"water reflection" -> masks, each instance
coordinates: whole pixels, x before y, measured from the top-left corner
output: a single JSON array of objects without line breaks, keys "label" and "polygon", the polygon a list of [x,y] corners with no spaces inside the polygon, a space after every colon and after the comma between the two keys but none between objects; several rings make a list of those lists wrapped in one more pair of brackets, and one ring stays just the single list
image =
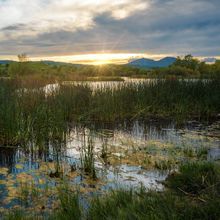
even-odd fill
[{"label": "water reflection", "polygon": [[[80,171],[81,163],[81,155],[83,146],[85,143],[86,137],[91,136],[93,137],[95,156],[95,166],[98,178],[103,181],[98,190],[107,190],[119,187],[143,186],[149,189],[163,190],[161,182],[165,179],[170,170],[161,171],[156,169],[146,169],[139,165],[125,163],[122,159],[122,164],[105,163],[100,158],[100,153],[105,142],[108,146],[108,149],[114,157],[122,157],[126,152],[130,153],[138,149],[147,150],[151,153],[158,149],[151,148],[157,146],[162,149],[168,147],[171,151],[175,146],[175,149],[180,149],[184,147],[197,148],[203,146],[208,148],[208,160],[215,160],[220,159],[220,145],[219,138],[211,137],[205,134],[210,134],[210,126],[192,126],[187,125],[177,129],[174,122],[154,121],[145,122],[141,121],[136,121],[132,123],[128,121],[118,124],[104,124],[93,123],[88,126],[76,125],[72,125],[65,144],[60,145],[59,158],[65,166],[64,172],[68,173],[71,166],[75,166],[76,170]],[[9,178],[15,179],[15,175],[28,174],[35,180],[41,178],[47,179],[50,185],[56,185],[54,179],[49,179],[48,175],[39,174],[38,170],[42,170],[47,166],[45,162],[49,162],[49,166],[53,166],[57,156],[52,143],[44,143],[44,150],[38,148],[32,144],[28,149],[24,150],[20,148],[4,148],[0,147],[0,168],[8,168],[7,173],[13,175]],[[81,174],[74,174],[69,180],[74,184],[87,187],[85,184],[85,179]],[[7,194],[4,189],[4,184],[0,184],[0,197],[3,198]],[[0,180],[7,180],[8,176],[0,173]],[[166,156],[166,151],[161,152]],[[88,187],[92,187],[90,183]],[[111,150],[116,148],[116,151]]]},{"label": "water reflection", "polygon": [[[214,155],[219,156],[218,150],[220,146],[219,142],[219,138],[211,138],[205,135],[205,131],[203,128],[203,133],[194,127],[185,126],[181,129],[176,129],[175,123],[171,122],[157,122],[153,121],[147,122],[136,121],[132,123],[125,121],[124,123],[116,124],[99,124],[95,123],[88,127],[77,125],[73,126],[70,133],[68,135],[67,142],[61,151],[64,158],[69,158],[68,161],[75,160],[73,161],[80,159],[80,151],[85,140],[85,136],[92,135],[96,151],[100,150],[104,141],[107,140],[109,146],[121,146],[128,143],[128,142],[138,146],[144,145],[151,141],[160,141],[166,143],[170,142],[176,145],[189,145],[193,147],[200,145],[209,146],[212,150],[210,152],[210,158],[214,158]],[[31,146],[28,150],[24,151],[19,148],[11,148],[0,147],[0,167],[13,167],[17,162],[18,164],[20,158],[26,158],[30,163],[37,160],[48,161],[53,160],[54,154],[52,143],[48,144],[45,143],[44,150],[36,150],[35,146]]]},{"label": "water reflection", "polygon": [[17,158],[17,149],[12,147],[7,147],[9,148],[4,147],[0,147],[0,167],[7,167],[11,168],[15,165]]}]

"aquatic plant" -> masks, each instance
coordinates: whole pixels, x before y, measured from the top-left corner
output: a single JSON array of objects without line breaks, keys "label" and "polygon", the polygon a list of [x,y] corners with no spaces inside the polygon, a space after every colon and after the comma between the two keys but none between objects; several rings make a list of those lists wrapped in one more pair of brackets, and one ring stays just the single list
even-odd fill
[{"label": "aquatic plant", "polygon": [[108,155],[109,157],[108,153],[109,155],[108,148],[108,139],[104,137],[102,141],[103,141],[101,148],[101,152],[100,156],[106,165],[107,163],[108,165]]},{"label": "aquatic plant", "polygon": [[[176,219],[180,220],[185,219],[203,219],[207,220],[212,219],[216,220],[220,218],[219,179],[219,163],[196,163],[183,164],[178,173],[174,175],[170,175],[166,181],[167,189],[163,191],[146,191],[143,187],[135,189],[120,189],[111,191],[101,195],[96,195],[87,201],[79,195],[76,190],[71,189],[69,185],[61,185],[58,189],[59,193],[58,200],[60,205],[52,213],[48,213],[43,216],[47,219],[90,219],[95,220],[104,219],[168,219]],[[41,216],[39,212],[33,212],[18,211],[17,211],[6,214],[4,219],[27,219],[36,218]],[[193,173],[196,177],[192,176]]]},{"label": "aquatic plant", "polygon": [[207,189],[211,189],[214,186],[217,190],[218,188],[218,193],[220,193],[220,178],[219,165],[217,165],[211,162],[189,162],[191,163],[182,164],[179,168],[179,169],[178,173],[174,173],[168,177],[167,182],[168,186],[179,191],[185,192],[191,194],[199,194],[203,192],[203,190]]},{"label": "aquatic plant", "polygon": [[45,94],[44,89],[16,89],[19,83],[13,80],[0,80],[0,132],[0,141],[1,145],[26,145],[31,141],[43,146],[45,141],[49,140],[54,136],[53,133],[67,133],[69,125],[73,122],[80,122],[86,124],[91,121],[106,122],[122,121],[126,119],[132,120],[140,118],[157,117],[164,117],[171,116],[177,119],[185,119],[194,117],[206,119],[217,115],[219,110],[220,88],[218,81],[197,82],[173,81],[154,81],[146,83],[120,85],[116,88],[106,88],[102,87],[93,91],[88,85],[61,85],[58,91],[51,91],[49,96]]},{"label": "aquatic plant", "polygon": [[96,173],[95,165],[94,150],[94,144],[92,138],[92,137],[93,136],[89,135],[86,140],[86,136],[84,134],[84,142],[81,151],[81,158],[80,156],[81,162],[82,170],[85,174],[89,175],[92,179],[96,179],[97,178]]},{"label": "aquatic plant", "polygon": [[71,219],[75,219],[80,220],[82,216],[82,208],[79,201],[79,195],[77,191],[74,192],[69,189],[68,185],[64,184],[58,188],[58,195],[59,205],[60,203],[59,209],[52,214],[52,215],[48,218],[52,220],[53,219],[57,220],[64,219],[66,220]]}]

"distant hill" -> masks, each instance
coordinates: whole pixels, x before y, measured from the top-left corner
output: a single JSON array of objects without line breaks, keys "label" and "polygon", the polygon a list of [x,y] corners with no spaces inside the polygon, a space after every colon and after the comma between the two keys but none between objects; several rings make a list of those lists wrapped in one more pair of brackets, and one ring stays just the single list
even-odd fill
[{"label": "distant hill", "polygon": [[208,57],[206,58],[205,58],[201,61],[208,63],[215,63],[217,59],[213,57]]},{"label": "distant hill", "polygon": [[137,67],[149,68],[153,68],[166,67],[172,64],[176,61],[176,58],[172,57],[166,57],[162,59],[157,61],[151,59],[143,58],[132,61],[127,64],[127,65]]},{"label": "distant hill", "polygon": [[0,64],[8,64],[15,61],[10,60],[0,60]]},{"label": "distant hill", "polygon": [[[63,62],[59,62],[47,60],[43,60],[41,61],[30,61],[28,62],[35,63],[42,63],[52,66],[62,66],[66,65],[70,66],[74,66],[78,67],[83,65],[79,64],[69,63]],[[6,60],[0,60],[0,64],[9,64],[13,62],[17,62],[18,61]]]},{"label": "distant hill", "polygon": [[44,61],[40,61],[38,62],[42,62],[49,65],[56,66],[61,66],[65,65],[72,66],[81,66],[81,64],[77,64],[64,62],[59,62],[47,60],[42,60]]}]

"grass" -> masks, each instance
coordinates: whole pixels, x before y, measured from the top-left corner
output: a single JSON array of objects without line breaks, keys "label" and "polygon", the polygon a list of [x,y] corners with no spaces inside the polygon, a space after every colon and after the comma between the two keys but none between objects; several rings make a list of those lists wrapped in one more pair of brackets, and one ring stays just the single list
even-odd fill
[{"label": "grass", "polygon": [[[219,219],[220,215],[220,201],[219,196],[220,190],[219,183],[220,185],[219,165],[214,163],[206,162],[201,163],[190,163],[181,165],[178,174],[170,175],[166,181],[168,184],[168,189],[162,192],[156,192],[154,191],[148,192],[142,189],[139,191],[129,191],[125,190],[113,191],[109,195],[102,198],[98,197],[91,202],[88,219],[146,219]],[[181,191],[178,189],[183,188]]]},{"label": "grass", "polygon": [[95,165],[94,150],[94,146],[93,141],[91,136],[90,135],[86,141],[84,138],[84,144],[82,148],[81,157],[81,163],[82,169],[85,174],[90,176],[92,179],[96,179],[97,178],[96,174]]},{"label": "grass", "polygon": [[[60,85],[59,89],[50,91],[46,96],[43,88],[21,88],[20,81],[12,80],[0,80],[0,146],[20,146],[28,151],[30,144],[35,148],[39,148],[43,152],[48,144],[53,144],[55,155],[60,152],[60,148],[64,145],[72,123],[81,123],[86,125],[90,125],[95,122],[100,123],[112,122],[128,120],[145,119],[151,117],[158,117],[163,118],[172,117],[173,119],[183,121],[192,118],[202,119],[207,120],[215,116],[219,113],[220,105],[220,85],[219,81],[208,81],[204,83],[203,81],[190,82],[170,80],[136,84],[123,84],[115,88],[107,88],[103,87],[93,90],[87,85]],[[185,153],[190,155],[190,152]],[[57,155],[55,159],[57,162]]]},{"label": "grass", "polygon": [[[96,122],[101,123],[140,119],[144,120],[152,116],[162,118],[171,117],[177,120],[184,121],[195,117],[200,120],[208,120],[219,113],[220,105],[220,83],[216,80],[204,82],[200,81],[192,82],[173,80],[153,81],[149,83],[131,84],[122,84],[115,88],[107,88],[101,87],[95,90],[86,85],[59,85],[59,89],[46,95],[44,89],[40,87],[44,85],[45,81],[36,82],[37,86],[27,80],[22,82],[16,79],[4,80],[0,79],[0,146],[20,146],[25,151],[48,152],[49,147],[52,147],[55,172],[49,175],[60,178],[61,170],[60,158],[73,123],[79,123],[92,126]],[[220,215],[219,186],[219,166],[213,163],[197,162],[180,165],[179,172],[169,176],[166,182],[168,189],[163,192],[148,192],[142,189],[114,191],[103,197],[94,198],[90,203],[88,210],[84,211],[85,209],[80,202],[80,196],[73,192],[69,192],[67,188],[60,189],[58,199],[61,205],[51,218],[56,219],[219,219]],[[96,173],[94,163],[94,148],[92,140],[87,139],[83,148],[81,156],[83,172],[88,174],[91,178],[96,179]],[[180,153],[188,157],[199,159],[203,158],[207,153],[206,149],[197,150],[185,147]],[[175,162],[168,159],[163,161],[159,159],[152,164],[159,169],[172,169]],[[6,215],[5,219],[24,219],[28,214],[20,211]],[[28,188],[24,186],[22,193],[24,202],[30,198],[36,196],[37,191],[27,192]],[[107,144],[102,146],[101,159],[109,161]],[[150,163],[147,153],[139,155],[140,152],[135,152],[138,158],[143,158]]]},{"label": "grass", "polygon": [[219,105],[217,101],[219,97],[218,93],[220,88],[217,82],[204,83],[200,82],[191,82],[177,81],[167,80],[169,81],[150,82],[149,84],[141,83],[137,85],[122,85],[114,91],[110,89],[99,89],[94,95],[91,100],[91,105],[90,109],[94,110],[89,113],[91,118],[102,121],[111,121],[127,119],[144,118],[151,116],[158,117],[167,117],[183,118],[185,119],[194,117],[206,119],[218,113]]},{"label": "grass", "polygon": [[198,195],[202,193],[205,189],[209,189],[213,187],[220,193],[220,175],[219,166],[216,166],[214,163],[210,162],[195,162],[191,163],[183,164],[179,169],[179,173],[174,174],[174,176],[169,176],[167,180],[168,184],[169,187],[191,194]]},{"label": "grass", "polygon": [[53,220],[65,219],[63,220],[76,219],[81,219],[82,215],[82,209],[79,202],[79,194],[76,192],[70,192],[68,186],[63,186],[65,187],[60,187],[59,190],[58,198],[60,203],[60,207],[58,211],[53,214],[53,215],[49,217],[49,219]]},{"label": "grass", "polygon": [[[191,219],[218,220],[220,217],[220,194],[219,185],[220,181],[219,168],[219,163],[204,162],[202,163],[190,163],[181,165],[178,173],[169,176],[166,181],[168,188],[162,192],[152,191],[147,191],[143,188],[137,189],[123,189],[112,191],[102,196],[95,196],[89,201],[89,205],[86,210],[84,204],[80,202],[80,196],[75,192],[70,193],[70,191],[65,187],[60,189],[59,200],[60,204],[59,209],[55,210],[53,214],[48,216],[48,219],[77,219],[82,220],[86,219],[97,220],[101,219],[105,220],[112,219],[127,220],[131,219],[168,220],[172,219],[174,220]],[[9,215],[10,218],[6,217],[5,219],[26,219],[16,216],[21,216],[21,212],[17,212],[13,215]],[[27,217],[24,212],[22,216]],[[206,178],[204,182],[204,177]]]}]

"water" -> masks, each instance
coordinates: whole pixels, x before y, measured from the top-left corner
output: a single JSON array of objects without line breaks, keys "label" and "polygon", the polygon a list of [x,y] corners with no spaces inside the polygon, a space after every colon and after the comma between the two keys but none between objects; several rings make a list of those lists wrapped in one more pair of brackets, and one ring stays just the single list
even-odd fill
[{"label": "water", "polygon": [[[197,150],[204,149],[208,151],[203,155],[202,160],[220,160],[220,122],[218,121],[212,124],[202,124],[195,121],[188,122],[183,127],[178,127],[175,122],[170,121],[152,120],[149,121],[137,121],[131,122],[125,121],[119,124],[93,123],[92,121],[87,127],[77,124],[72,126],[67,138],[66,144],[62,146],[59,156],[64,174],[64,181],[56,178],[51,178],[49,174],[54,171],[56,164],[56,156],[51,144],[45,145],[46,151],[41,151],[30,147],[27,152],[18,147],[0,148],[0,207],[7,208],[15,207],[19,205],[24,205],[26,200],[39,200],[44,199],[44,204],[48,209],[56,207],[56,187],[60,185],[63,181],[67,182],[73,189],[89,195],[118,188],[137,188],[142,186],[148,189],[164,190],[163,182],[169,173],[176,169],[175,164],[183,162],[186,160],[194,160],[196,156]],[[82,150],[87,141],[88,137],[92,137],[94,148],[95,167],[98,180],[92,181],[81,172],[81,160]],[[126,79],[126,77],[124,82],[67,82],[64,84],[87,84],[94,90],[102,87],[115,89],[126,83],[138,83],[143,82],[148,83],[155,80]],[[44,87],[45,94],[49,95],[59,89],[59,84],[52,84]],[[107,150],[108,156],[106,162],[101,156],[103,146],[107,146]],[[31,186],[31,190],[35,189],[35,191],[28,194],[24,192]],[[25,205],[30,208],[30,203]],[[75,170],[71,173],[71,167]],[[23,198],[25,194],[28,198]]]},{"label": "water", "polygon": [[[83,127],[76,125],[72,128],[67,140],[67,144],[62,148],[61,157],[64,172],[67,176],[66,180],[74,187],[78,187],[82,192],[88,194],[119,188],[139,187],[143,186],[148,189],[163,190],[164,186],[161,182],[166,179],[167,175],[173,170],[171,169],[158,170],[153,167],[144,167],[137,162],[139,157],[138,152],[145,152],[146,149],[152,157],[162,157],[177,158],[182,161],[183,154],[178,155],[176,152],[185,146],[195,149],[195,148],[202,147],[209,149],[205,159],[210,160],[220,160],[220,139],[211,135],[211,126],[187,126],[177,129],[174,123],[154,122],[144,122],[136,121],[133,123],[126,123],[115,125],[95,125],[92,129]],[[13,198],[18,197],[17,186],[21,187],[21,183],[32,182],[36,188],[43,189],[49,186],[52,190],[61,183],[59,179],[50,178],[48,174],[48,170],[54,170],[54,155],[52,147],[49,144],[47,152],[30,151],[26,152],[18,148],[0,148],[0,188],[1,206],[5,208],[17,206],[22,203]],[[85,176],[81,175],[80,170],[81,163],[80,156],[87,136],[92,136],[94,146],[95,164],[98,180],[92,182]],[[108,151],[111,156],[110,162],[106,164],[100,157],[100,153],[102,149],[103,143],[107,144]],[[76,166],[76,172],[70,172],[70,165]],[[213,133],[219,132],[214,125]],[[48,209],[53,203],[48,201]],[[128,155],[130,155],[129,159],[123,159]],[[172,152],[175,148],[174,157]],[[133,159],[137,156],[137,161]],[[52,201],[54,195],[50,197]]]},{"label": "water", "polygon": [[[119,88],[124,85],[135,84],[137,85],[141,83],[150,83],[158,81],[155,79],[134,79],[127,77],[122,77],[124,81],[91,81],[65,81],[61,84],[64,85],[85,85],[92,89],[94,91],[103,88],[111,89],[115,89]],[[56,83],[57,84],[50,84],[46,85],[43,89],[47,95],[48,95],[59,90],[60,86],[60,85]]]},{"label": "water", "polygon": [[[165,81],[165,79],[152,79],[136,78],[124,77],[120,77],[124,80],[122,81],[65,81],[61,84],[64,85],[85,85],[92,89],[94,91],[102,88],[111,89],[116,89],[121,87],[121,86],[133,84],[137,85],[141,83],[149,84],[152,83],[156,83],[159,81]],[[60,86],[58,83],[54,83],[56,84],[50,84],[46,85],[43,89],[47,95],[48,95],[59,90]],[[208,82],[211,80],[202,79],[204,80],[198,79],[179,79],[180,81],[191,82],[196,82],[201,81],[204,83]]]}]

